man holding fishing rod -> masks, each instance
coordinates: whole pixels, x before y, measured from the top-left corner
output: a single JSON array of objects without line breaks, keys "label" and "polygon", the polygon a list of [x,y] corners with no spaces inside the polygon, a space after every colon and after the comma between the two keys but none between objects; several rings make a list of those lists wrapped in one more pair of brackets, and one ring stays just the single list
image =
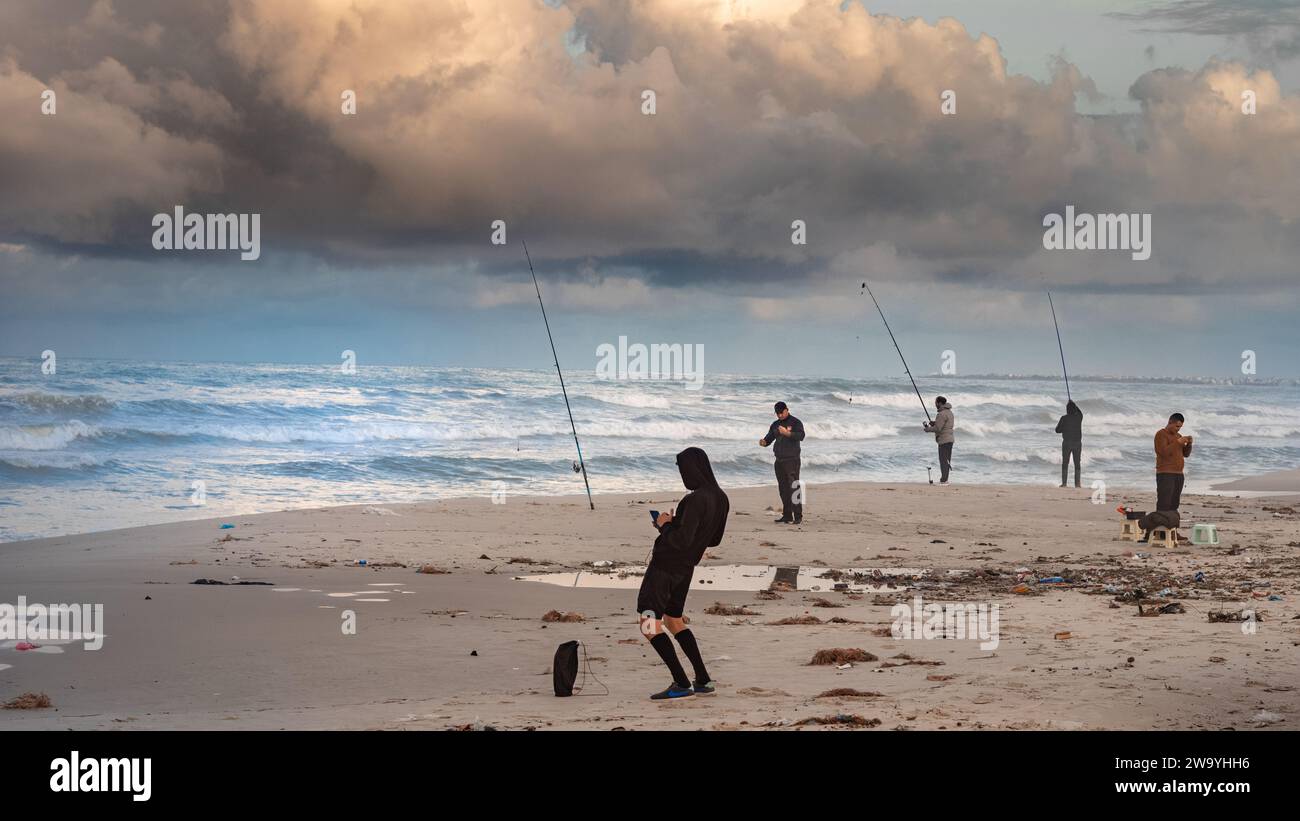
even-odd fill
[{"label": "man holding fishing rod", "polygon": [[1067,402],[1065,415],[1061,416],[1056,427],[1055,432],[1062,435],[1062,455],[1061,488],[1065,488],[1067,484],[1068,467],[1072,456],[1074,461],[1074,487],[1081,488],[1080,475],[1080,464],[1082,440],[1082,428],[1083,412],[1072,399]]},{"label": "man holding fishing rod", "polygon": [[1055,432],[1062,435],[1062,460],[1061,487],[1066,488],[1069,461],[1073,456],[1075,487],[1080,488],[1080,468],[1082,437],[1082,410],[1074,403],[1070,394],[1069,382],[1060,330],[1050,291],[1047,294],[1056,333],[1067,397],[1066,415],[1060,417]]},{"label": "man holding fishing rod", "polygon": [[863,281],[862,288],[871,298],[898,354],[927,420],[923,425],[924,431],[934,433],[938,445],[941,470],[941,484],[947,485],[951,464],[951,456],[954,439],[954,418],[951,407],[944,396],[936,397],[935,406],[938,412],[935,418],[931,419],[918,387],[880,305],[867,283]]},{"label": "man holding fishing rod", "polygon": [[951,465],[951,456],[955,438],[954,433],[954,416],[951,405],[944,396],[940,396],[935,399],[936,415],[933,421],[922,424],[925,431],[934,433],[938,447],[941,474],[940,485],[948,484]]}]

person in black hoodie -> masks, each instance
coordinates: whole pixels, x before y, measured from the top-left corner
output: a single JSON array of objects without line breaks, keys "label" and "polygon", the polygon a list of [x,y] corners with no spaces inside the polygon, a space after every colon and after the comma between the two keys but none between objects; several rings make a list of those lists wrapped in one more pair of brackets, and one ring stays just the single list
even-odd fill
[{"label": "person in black hoodie", "polygon": [[[656,701],[714,692],[714,685],[707,672],[695,637],[683,619],[685,600],[690,588],[694,570],[708,547],[717,546],[723,539],[730,500],[718,484],[705,451],[692,446],[679,453],[676,460],[684,485],[691,491],[681,499],[675,513],[661,513],[655,523],[660,532],[654,544],[651,560],[646,570],[637,599],[641,632],[650,642],[672,674],[673,684],[650,697]],[[694,667],[695,678],[693,684],[688,678],[675,652],[669,633],[673,635]]]},{"label": "person in black hoodie", "polygon": [[1080,487],[1080,468],[1083,412],[1071,399],[1066,406],[1067,412],[1060,419],[1054,431],[1062,435],[1062,475],[1060,488],[1066,487],[1068,467],[1072,455],[1074,462],[1074,484],[1076,488]]}]

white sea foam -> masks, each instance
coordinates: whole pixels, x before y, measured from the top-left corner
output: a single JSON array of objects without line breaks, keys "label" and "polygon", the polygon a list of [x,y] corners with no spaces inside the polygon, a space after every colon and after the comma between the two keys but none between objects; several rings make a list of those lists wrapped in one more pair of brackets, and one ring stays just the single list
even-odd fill
[{"label": "white sea foam", "polygon": [[0,426],[0,451],[8,450],[21,451],[49,451],[63,449],[79,438],[89,438],[99,435],[99,428],[77,420],[73,420],[56,424],[34,425],[10,425]]}]

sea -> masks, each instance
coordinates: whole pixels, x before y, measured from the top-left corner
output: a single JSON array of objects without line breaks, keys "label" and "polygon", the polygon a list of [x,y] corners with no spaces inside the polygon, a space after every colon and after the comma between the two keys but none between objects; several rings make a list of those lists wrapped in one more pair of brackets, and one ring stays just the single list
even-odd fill
[{"label": "sea", "polygon": [[[363,365],[348,373],[339,365],[154,362],[59,358],[55,373],[44,373],[39,358],[0,358],[0,542],[184,520],[332,505],[397,503],[479,495],[503,503],[516,496],[585,493],[568,412],[555,371]],[[691,445],[707,450],[722,486],[774,485],[771,450],[757,445],[773,420],[773,401],[784,400],[806,427],[802,474],[811,515],[819,483],[854,480],[923,483],[938,475],[934,437],[922,431],[923,408],[906,377],[836,378],[778,375],[705,374],[697,389],[682,381],[600,379],[594,370],[565,372],[567,391],[591,487],[595,494],[681,490],[673,455]],[[1187,465],[1188,492],[1204,492],[1214,483],[1300,465],[1300,386],[1294,380],[1247,384],[1220,379],[1074,378],[1069,388],[1084,412],[1083,484],[1113,490],[1153,490],[1152,436],[1174,410],[1184,414],[1197,446]],[[953,482],[1059,485],[1060,438],[1053,430],[1065,404],[1065,387],[1057,377],[931,376],[917,379],[928,404],[939,393],[950,399],[956,418]]]}]

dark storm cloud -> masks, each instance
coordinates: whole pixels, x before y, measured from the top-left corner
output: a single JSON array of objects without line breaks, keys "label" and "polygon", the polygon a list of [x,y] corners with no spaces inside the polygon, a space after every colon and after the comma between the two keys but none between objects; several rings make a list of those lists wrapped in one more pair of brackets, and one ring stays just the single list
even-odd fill
[{"label": "dark storm cloud", "polygon": [[1242,39],[1262,58],[1267,60],[1290,59],[1300,55],[1300,3],[1295,0],[1180,0],[1176,2],[1158,2],[1136,12],[1111,12],[1109,16],[1136,24],[1149,31],[1228,37]]},{"label": "dark storm cloud", "polygon": [[[995,39],[971,35],[955,20],[900,20],[836,2],[765,0],[752,15],[733,15],[727,3],[500,0],[464,2],[62,2],[0,6],[0,105],[7,123],[0,135],[0,241],[55,258],[62,254],[157,263],[149,217],[180,203],[189,211],[262,213],[264,265],[310,289],[367,271],[435,266],[516,281],[522,271],[517,240],[528,239],[543,272],[578,282],[637,280],[663,286],[765,284],[865,275],[1024,287],[1048,269],[1065,283],[1194,282],[1218,287],[1231,275],[1237,288],[1272,287],[1294,275],[1294,244],[1300,101],[1282,93],[1272,75],[1232,65],[1148,72],[1132,85],[1138,115],[1080,116],[1074,100],[1096,93],[1089,80],[1062,60],[1044,82],[1009,74]],[[1069,203],[1086,212],[1153,212],[1157,255],[1145,266],[1043,255],[1041,219]],[[41,116],[38,95],[47,87],[59,93],[58,115]],[[1238,110],[1244,88],[1259,94],[1259,113],[1247,118]],[[490,246],[491,223],[507,221],[509,247]],[[358,115],[340,115],[342,90],[357,91]],[[939,112],[944,89],[957,91],[957,115]],[[807,223],[807,245],[790,243],[795,219]],[[645,89],[658,94],[654,116],[640,112]],[[177,254],[167,262],[203,269],[196,256]],[[15,269],[0,250],[0,273]]]}]

